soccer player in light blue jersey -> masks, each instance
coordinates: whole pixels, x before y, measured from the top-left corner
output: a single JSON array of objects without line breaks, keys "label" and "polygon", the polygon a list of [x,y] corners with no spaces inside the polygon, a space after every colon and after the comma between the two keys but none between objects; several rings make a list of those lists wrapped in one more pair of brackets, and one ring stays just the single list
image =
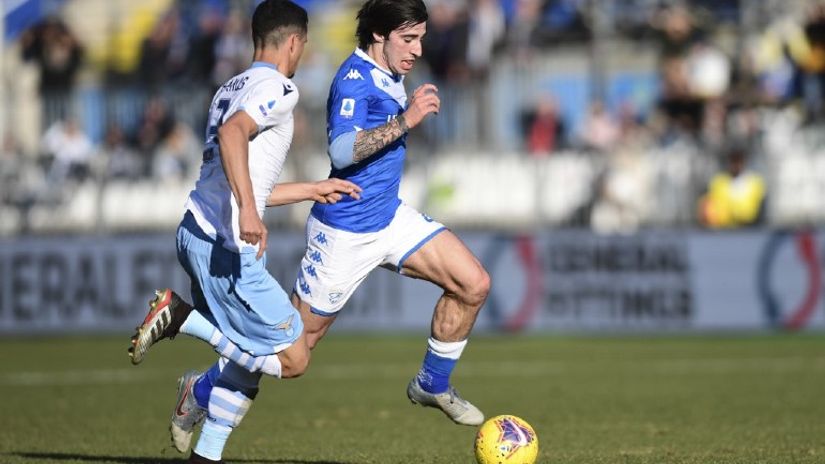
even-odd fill
[{"label": "soccer player in light blue jersey", "polygon": [[358,47],[340,67],[333,80],[327,102],[329,154],[332,166],[331,176],[349,180],[363,188],[359,201],[345,198],[334,204],[315,203],[306,226],[307,249],[299,270],[291,299],[301,313],[309,347],[314,347],[331,326],[340,310],[369,272],[380,266],[392,269],[406,276],[430,281],[445,290],[435,306],[428,345],[422,368],[408,385],[407,394],[412,402],[441,409],[457,424],[480,425],[485,417],[476,407],[460,397],[450,383],[450,375],[463,351],[479,310],[488,295],[490,280],[488,273],[458,237],[442,225],[404,203],[397,195],[407,151],[406,134],[430,115],[438,113],[440,105],[437,89],[432,83],[419,86],[408,99],[403,81],[422,54],[422,40],[426,32],[427,10],[422,0],[369,0],[359,9],[357,30]]},{"label": "soccer player in light blue jersey", "polygon": [[141,362],[151,344],[182,332],[208,342],[222,355],[218,362],[204,374],[189,371],[179,379],[178,399],[170,425],[173,444],[181,452],[188,450],[194,428],[206,418],[198,441],[189,459],[190,464],[220,462],[227,439],[241,421],[258,392],[258,386],[262,373],[281,378],[300,377],[309,363],[309,351],[300,316],[284,290],[267,271],[265,255],[267,231],[261,219],[266,207],[308,200],[331,204],[345,197],[357,200],[360,189],[351,182],[335,178],[313,183],[277,184],[293,135],[293,110],[298,100],[298,90],[291,79],[297,69],[307,38],[308,16],[304,9],[288,0],[266,0],[257,6],[252,19],[255,61],[250,68],[226,82],[217,91],[211,105],[200,177],[186,204],[186,212],[177,232],[178,259],[192,281],[193,306],[188,305],[170,290],[159,291],[148,314],[133,338],[129,351],[134,365]]}]

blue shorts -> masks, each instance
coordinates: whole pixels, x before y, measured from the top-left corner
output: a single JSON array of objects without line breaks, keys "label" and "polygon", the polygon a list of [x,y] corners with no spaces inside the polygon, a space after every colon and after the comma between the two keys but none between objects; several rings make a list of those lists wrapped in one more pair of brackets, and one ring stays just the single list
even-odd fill
[{"label": "blue shorts", "polygon": [[303,325],[299,313],[292,305],[287,294],[266,269],[266,255],[258,261],[255,253],[235,253],[223,247],[221,237],[211,238],[198,226],[192,214],[187,212],[177,231],[177,249],[179,261],[191,279],[193,304],[194,308],[210,321],[230,340],[242,350],[254,356],[270,355],[282,351],[294,343],[302,333]]}]

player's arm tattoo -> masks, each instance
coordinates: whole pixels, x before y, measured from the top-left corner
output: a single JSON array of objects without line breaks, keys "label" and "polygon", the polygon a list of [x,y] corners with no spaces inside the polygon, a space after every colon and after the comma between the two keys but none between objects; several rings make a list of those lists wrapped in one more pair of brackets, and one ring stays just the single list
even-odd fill
[{"label": "player's arm tattoo", "polygon": [[358,132],[353,149],[353,162],[356,163],[368,158],[398,139],[408,131],[408,127],[403,114],[398,116],[387,124],[371,129]]}]

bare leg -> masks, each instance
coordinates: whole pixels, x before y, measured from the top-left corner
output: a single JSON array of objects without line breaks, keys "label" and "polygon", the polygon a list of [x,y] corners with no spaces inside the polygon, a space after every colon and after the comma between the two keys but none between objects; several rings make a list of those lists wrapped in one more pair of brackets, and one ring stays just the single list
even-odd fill
[{"label": "bare leg", "polygon": [[440,286],[445,291],[436,304],[431,325],[432,335],[428,341],[428,349],[421,369],[408,385],[407,396],[414,403],[440,409],[454,422],[464,425],[480,425],[484,419],[483,412],[459,396],[450,385],[450,375],[462,353],[479,311],[489,292],[490,278],[479,262],[466,247],[452,232],[445,231],[437,235],[409,258],[403,265],[402,272],[411,277],[427,280]]},{"label": "bare leg", "polygon": [[469,336],[480,309],[488,296],[490,285],[490,277],[479,261],[459,239],[456,235],[449,231],[444,231],[436,236],[407,259],[403,266],[402,274],[415,278],[430,281],[442,288],[444,292],[436,304],[432,321],[432,334],[435,339],[445,342],[457,342],[465,339]]},{"label": "bare leg", "polygon": [[330,328],[335,320],[337,316],[323,316],[313,313],[309,304],[301,300],[297,293],[292,293],[291,298],[293,306],[297,308],[301,316],[304,327],[304,334],[306,337],[306,343],[309,350],[313,349]]}]

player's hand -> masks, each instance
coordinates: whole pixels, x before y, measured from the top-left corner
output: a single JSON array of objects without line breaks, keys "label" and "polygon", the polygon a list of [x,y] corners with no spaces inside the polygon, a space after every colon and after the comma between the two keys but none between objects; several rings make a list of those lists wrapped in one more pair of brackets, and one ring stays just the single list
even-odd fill
[{"label": "player's hand", "polygon": [[331,178],[314,183],[315,190],[313,200],[320,203],[327,204],[332,204],[337,203],[345,194],[356,200],[360,199],[360,193],[362,190],[359,186],[349,181],[335,178]]},{"label": "player's hand", "polygon": [[424,120],[426,116],[432,113],[437,114],[440,109],[440,99],[438,96],[438,90],[436,86],[432,84],[424,84],[417,88],[413,93],[408,107],[404,114],[405,121],[410,129],[418,125]]},{"label": "player's hand", "polygon": [[259,244],[259,249],[256,258],[259,259],[263,256],[267,246],[267,238],[268,232],[259,215],[254,207],[242,208],[239,215],[240,237],[242,240],[252,245]]}]

